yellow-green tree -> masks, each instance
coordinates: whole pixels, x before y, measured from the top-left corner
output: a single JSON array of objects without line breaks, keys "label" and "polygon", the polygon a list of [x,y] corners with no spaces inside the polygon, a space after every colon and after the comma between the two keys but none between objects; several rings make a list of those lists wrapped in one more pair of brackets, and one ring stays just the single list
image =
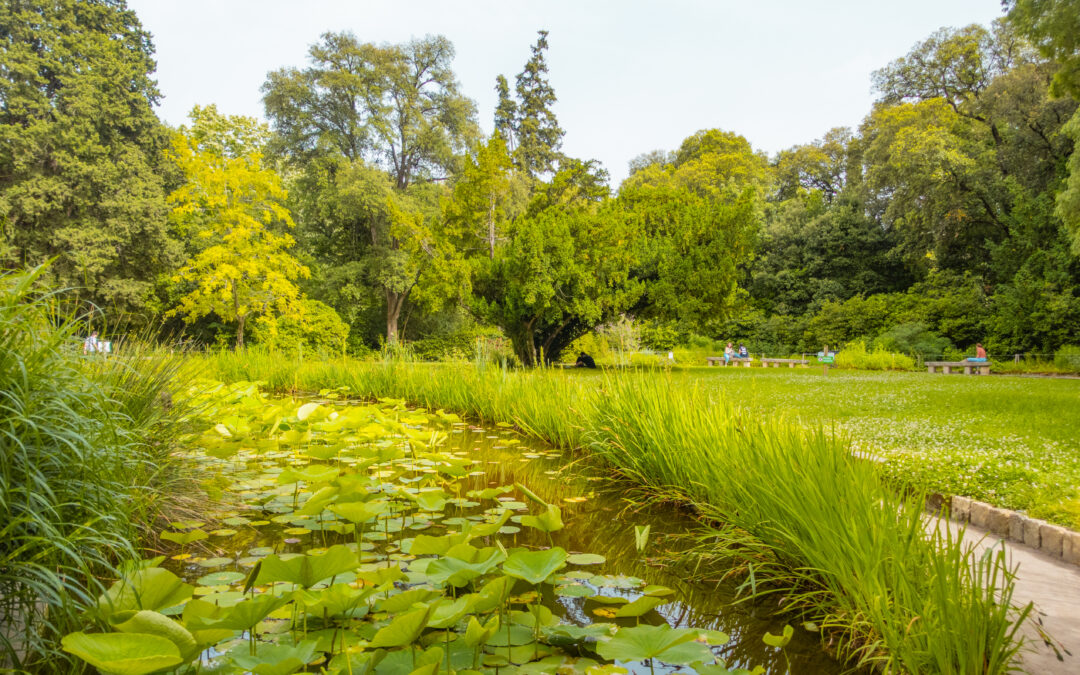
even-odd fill
[{"label": "yellow-green tree", "polygon": [[180,234],[193,240],[197,251],[172,279],[177,283],[187,282],[192,286],[171,314],[181,314],[188,323],[211,313],[237,324],[236,347],[243,348],[245,325],[251,318],[298,315],[302,311],[295,279],[308,276],[310,271],[289,253],[295,242],[285,229],[295,226],[284,204],[287,194],[277,173],[263,165],[261,147],[268,134],[264,126],[250,118],[220,115],[214,106],[197,107],[191,112],[192,128],[182,128],[174,139],[171,156],[187,178],[184,185],[168,196],[172,222]]}]

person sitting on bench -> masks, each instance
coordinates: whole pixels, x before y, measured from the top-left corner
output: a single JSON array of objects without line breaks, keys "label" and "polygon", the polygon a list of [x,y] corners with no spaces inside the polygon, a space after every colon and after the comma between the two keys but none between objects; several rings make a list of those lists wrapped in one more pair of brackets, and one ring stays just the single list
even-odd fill
[{"label": "person sitting on bench", "polygon": [[593,358],[589,355],[584,352],[581,352],[575,364],[575,367],[596,368],[596,364]]},{"label": "person sitting on bench", "polygon": [[969,357],[964,360],[971,362],[985,362],[988,360],[986,351],[980,343],[976,343],[976,357]]}]

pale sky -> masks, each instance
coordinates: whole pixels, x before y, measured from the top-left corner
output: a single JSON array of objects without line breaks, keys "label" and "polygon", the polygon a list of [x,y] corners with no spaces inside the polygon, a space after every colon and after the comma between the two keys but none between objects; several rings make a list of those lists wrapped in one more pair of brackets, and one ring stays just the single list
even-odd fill
[{"label": "pale sky", "polygon": [[284,66],[306,67],[308,47],[327,31],[352,31],[362,42],[401,42],[428,34],[445,34],[457,47],[454,68],[464,93],[477,103],[479,123],[490,133],[495,102],[495,77],[503,73],[511,83],[528,58],[538,29],[549,30],[549,79],[559,100],[554,109],[566,133],[562,151],[577,158],[600,160],[611,173],[614,187],[628,174],[627,161],[646,151],[673,149],[698,129],[718,128],[739,133],[768,154],[818,138],[834,126],[857,126],[872,104],[870,73],[903,55],[937,28],[989,22],[1001,15],[1000,0],[821,0],[817,1],[645,0],[467,0],[456,2],[429,0],[127,0],[153,38],[157,53],[159,86],[164,96],[158,114],[171,125],[183,124],[192,105],[216,104],[223,113],[263,117],[260,89],[268,72]]}]

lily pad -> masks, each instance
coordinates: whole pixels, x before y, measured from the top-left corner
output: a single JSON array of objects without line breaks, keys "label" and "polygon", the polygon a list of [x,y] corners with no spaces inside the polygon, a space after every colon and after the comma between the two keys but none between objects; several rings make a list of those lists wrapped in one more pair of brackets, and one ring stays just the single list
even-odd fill
[{"label": "lily pad", "polygon": [[244,579],[246,575],[239,572],[217,572],[200,577],[196,582],[202,586],[230,585]]}]

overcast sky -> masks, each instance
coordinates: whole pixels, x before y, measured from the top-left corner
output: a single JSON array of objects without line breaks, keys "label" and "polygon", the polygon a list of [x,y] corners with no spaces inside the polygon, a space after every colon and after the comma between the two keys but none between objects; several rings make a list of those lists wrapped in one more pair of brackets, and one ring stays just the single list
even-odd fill
[{"label": "overcast sky", "polygon": [[511,84],[528,57],[538,29],[549,30],[549,78],[559,100],[554,109],[566,134],[562,151],[579,158],[600,160],[611,173],[614,186],[627,174],[627,161],[646,151],[676,148],[685,137],[703,128],[719,128],[745,135],[755,148],[771,153],[818,138],[834,126],[856,126],[872,106],[870,72],[901,56],[939,27],[989,22],[1001,15],[1000,0],[831,1],[729,0],[552,0],[528,2],[520,0],[304,0],[127,0],[153,38],[157,53],[159,85],[164,97],[158,114],[171,125],[183,124],[192,105],[216,103],[223,113],[263,117],[260,89],[267,72],[285,66],[306,66],[307,47],[327,31],[352,31],[362,42],[399,42],[429,34],[445,34],[456,46],[454,66],[464,93],[476,101],[481,125],[491,132],[495,76],[505,74]]}]

